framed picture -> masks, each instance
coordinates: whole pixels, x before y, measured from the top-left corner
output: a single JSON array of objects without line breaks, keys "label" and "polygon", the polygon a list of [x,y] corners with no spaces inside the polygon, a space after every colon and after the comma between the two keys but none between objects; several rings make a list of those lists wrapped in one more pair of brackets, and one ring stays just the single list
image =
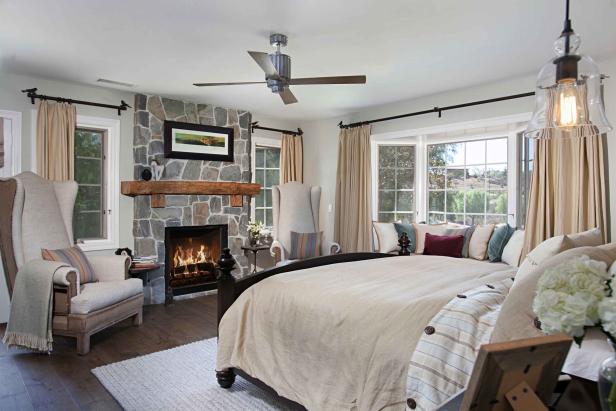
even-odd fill
[{"label": "framed picture", "polygon": [[172,158],[219,161],[230,162],[234,162],[233,140],[234,142],[234,129],[232,128],[204,125],[171,121],[165,121],[164,126],[164,152],[166,158]]}]

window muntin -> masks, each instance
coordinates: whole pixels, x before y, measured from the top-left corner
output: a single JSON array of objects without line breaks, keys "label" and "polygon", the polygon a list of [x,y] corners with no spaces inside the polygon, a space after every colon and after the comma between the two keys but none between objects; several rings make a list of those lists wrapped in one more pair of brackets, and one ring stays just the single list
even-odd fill
[{"label": "window muntin", "polygon": [[391,222],[398,221],[411,224],[415,219],[415,179],[416,149],[414,145],[378,145],[378,221],[385,222]]},{"label": "window muntin", "polygon": [[427,146],[427,180],[428,223],[452,222],[471,225],[489,223],[507,223],[508,203],[507,164],[507,137],[453,143],[431,144]]},{"label": "window muntin", "polygon": [[74,175],[79,188],[75,204],[73,219],[73,229],[75,241],[107,239],[107,215],[105,194],[107,177],[106,156],[107,134],[106,130],[77,127],[75,132]]},{"label": "window muntin", "polygon": [[261,190],[255,199],[255,220],[262,222],[267,227],[273,227],[272,187],[280,184],[280,148],[276,147],[262,146],[255,146],[255,183],[262,185]]}]

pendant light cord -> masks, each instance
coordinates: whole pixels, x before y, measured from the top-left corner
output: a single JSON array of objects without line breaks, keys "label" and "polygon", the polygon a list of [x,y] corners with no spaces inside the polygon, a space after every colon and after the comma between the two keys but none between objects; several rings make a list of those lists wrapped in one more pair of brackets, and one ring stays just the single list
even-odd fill
[{"label": "pendant light cord", "polygon": [[565,55],[569,54],[570,50],[570,35],[573,34],[572,24],[570,18],[570,0],[566,0],[566,9],[564,27],[563,31],[561,35],[565,36]]}]

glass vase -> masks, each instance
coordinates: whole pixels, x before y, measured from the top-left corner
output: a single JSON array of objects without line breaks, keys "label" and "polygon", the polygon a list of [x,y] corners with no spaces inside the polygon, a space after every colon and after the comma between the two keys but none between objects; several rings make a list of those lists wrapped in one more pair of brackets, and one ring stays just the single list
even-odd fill
[{"label": "glass vase", "polygon": [[616,411],[616,344],[609,339],[608,340],[609,345],[614,349],[615,353],[603,362],[599,371],[599,380],[598,378],[599,393],[602,409],[605,411]]}]

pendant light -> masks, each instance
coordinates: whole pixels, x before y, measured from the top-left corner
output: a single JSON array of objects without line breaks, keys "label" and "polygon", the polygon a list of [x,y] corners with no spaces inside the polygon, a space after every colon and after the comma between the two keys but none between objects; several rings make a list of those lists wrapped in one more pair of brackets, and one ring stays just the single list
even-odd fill
[{"label": "pendant light", "polygon": [[536,103],[535,110],[524,134],[528,138],[545,139],[567,137],[577,137],[601,134],[610,131],[612,127],[606,118],[601,88],[602,76],[596,63],[589,57],[577,53],[580,43],[580,37],[573,31],[569,14],[569,0],[566,0],[566,13],[563,32],[553,45],[557,55],[545,64],[539,73],[536,86]]}]

